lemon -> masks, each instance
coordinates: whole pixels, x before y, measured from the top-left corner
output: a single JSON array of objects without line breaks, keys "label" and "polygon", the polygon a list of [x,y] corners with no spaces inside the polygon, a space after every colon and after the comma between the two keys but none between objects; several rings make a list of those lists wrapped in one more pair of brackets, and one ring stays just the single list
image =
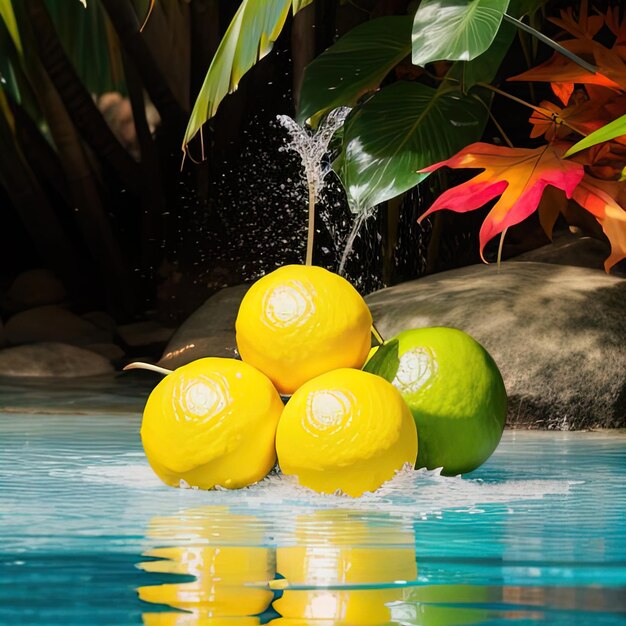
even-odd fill
[{"label": "lemon", "polygon": [[339,490],[354,497],[378,488],[407,463],[414,464],[417,456],[417,437],[415,425],[408,407],[397,390],[389,383],[380,377],[358,370],[345,368],[325,373],[309,381],[296,391],[285,407],[277,429],[276,446],[279,464],[283,473],[297,476],[300,484],[323,493],[333,493]]},{"label": "lemon", "polygon": [[249,364],[226,358],[203,358],[181,367],[164,378],[151,393],[144,411],[141,436],[146,456],[155,473],[168,485],[179,486],[181,479],[191,486],[207,489],[217,486],[233,489],[243,487],[262,479],[273,466],[276,460],[274,443],[276,428],[283,406],[280,396],[268,378]]},{"label": "lemon", "polygon": [[236,319],[236,339],[239,352],[243,360],[258,368],[272,380],[280,393],[287,395],[292,393],[305,382],[325,372],[343,367],[361,368],[370,348],[371,315],[363,298],[345,279],[320,267],[292,265],[279,268],[255,282],[243,299]]},{"label": "lemon", "polygon": [[442,467],[444,474],[453,475],[472,471],[486,461],[496,448],[501,438],[506,418],[507,396],[502,377],[493,359],[479,343],[461,330],[443,327],[406,330],[388,341],[371,357],[365,367],[367,371],[380,375],[392,383],[401,393],[411,410],[419,433],[419,453],[416,466],[431,469]]}]

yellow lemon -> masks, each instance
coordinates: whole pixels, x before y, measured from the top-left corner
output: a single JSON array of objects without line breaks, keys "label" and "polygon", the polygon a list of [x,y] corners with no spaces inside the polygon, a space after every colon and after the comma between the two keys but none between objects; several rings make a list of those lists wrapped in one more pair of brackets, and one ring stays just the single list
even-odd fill
[{"label": "yellow lemon", "polygon": [[297,476],[300,484],[324,493],[333,493],[338,490],[355,497],[378,488],[406,464],[414,465],[417,455],[417,435],[415,425],[408,407],[397,390],[383,378],[359,370],[340,369],[323,374],[304,384],[291,398],[283,411],[277,431],[276,446],[279,463],[283,473]]},{"label": "yellow lemon", "polygon": [[179,486],[181,480],[192,486],[207,489],[220,486],[231,489],[243,487],[262,479],[272,468],[276,460],[274,443],[276,428],[283,406],[280,396],[268,378],[249,364],[226,358],[203,358],[179,368],[164,378],[152,392],[145,407],[141,431],[143,446],[149,462],[155,472],[167,485]]},{"label": "yellow lemon", "polygon": [[290,394],[307,381],[325,372],[342,367],[361,368],[370,348],[371,314],[363,298],[345,279],[320,267],[291,265],[282,267],[258,280],[243,298],[236,322],[237,346],[243,360],[255,366],[269,377],[282,394]]}]

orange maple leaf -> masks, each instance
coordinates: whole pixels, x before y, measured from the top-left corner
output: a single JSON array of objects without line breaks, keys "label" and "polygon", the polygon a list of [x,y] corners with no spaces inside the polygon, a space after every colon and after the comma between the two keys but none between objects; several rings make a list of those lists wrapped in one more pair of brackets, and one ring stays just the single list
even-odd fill
[{"label": "orange maple leaf", "polygon": [[456,212],[466,212],[477,209],[496,197],[500,196],[481,226],[480,235],[480,254],[484,261],[483,251],[487,242],[507,228],[522,221],[536,210],[546,186],[551,185],[564,191],[567,197],[571,199],[572,193],[584,176],[584,168],[580,163],[560,158],[569,145],[557,142],[535,149],[511,148],[478,142],[468,146],[449,159],[419,171],[431,172],[445,166],[457,169],[464,168],[484,170],[468,181],[445,191],[421,217],[419,222],[436,210],[449,209]]},{"label": "orange maple leaf", "polygon": [[593,215],[601,226],[611,245],[611,253],[604,263],[605,269],[608,272],[612,266],[626,257],[626,213],[624,201],[626,197],[626,183],[614,181],[603,181],[586,174],[574,191],[572,196],[575,201]]},{"label": "orange maple leaf", "polygon": [[581,67],[573,61],[557,52],[549,59],[538,66],[513,77],[508,78],[509,81],[523,81],[554,82],[555,78],[568,90],[573,87],[574,83],[588,84],[604,86],[616,91],[626,90],[626,67],[617,49],[610,49],[595,41],[588,39],[575,39],[561,42],[562,46],[578,56],[595,64],[599,68],[596,73],[590,72]]}]

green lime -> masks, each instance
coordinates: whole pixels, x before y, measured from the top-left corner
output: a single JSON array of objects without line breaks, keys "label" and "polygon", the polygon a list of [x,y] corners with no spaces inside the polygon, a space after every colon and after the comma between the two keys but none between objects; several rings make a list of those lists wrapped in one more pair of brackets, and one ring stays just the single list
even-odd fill
[{"label": "green lime", "polygon": [[496,448],[501,438],[506,418],[507,396],[502,377],[493,359],[481,345],[466,333],[455,328],[431,327],[404,331],[381,346],[365,365],[364,369],[388,379],[399,390],[410,408],[417,427],[419,444],[416,466],[431,469],[442,467],[442,473],[448,475],[471,472],[486,461]]}]

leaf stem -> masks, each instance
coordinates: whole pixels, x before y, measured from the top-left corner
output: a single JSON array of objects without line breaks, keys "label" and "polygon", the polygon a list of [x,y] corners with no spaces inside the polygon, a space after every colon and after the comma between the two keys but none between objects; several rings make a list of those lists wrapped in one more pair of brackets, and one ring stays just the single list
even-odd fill
[{"label": "leaf stem", "polygon": [[475,99],[479,101],[481,105],[485,108],[490,118],[494,124],[504,140],[507,144],[509,148],[514,148],[514,146],[510,139],[498,121],[493,114],[490,107],[476,94],[472,94]]},{"label": "leaf stem", "polygon": [[507,21],[524,31],[529,33],[558,52],[571,60],[590,73],[595,74],[599,68],[587,62],[583,59],[565,48],[539,31],[519,20],[505,13],[503,15],[503,19]]},{"label": "leaf stem", "polygon": [[501,261],[502,254],[504,241],[508,228],[508,227],[502,231],[499,244],[497,258],[497,266],[498,270],[500,269]]},{"label": "leaf stem", "polygon": [[373,324],[372,323],[371,331],[375,338],[377,342],[378,341],[380,345],[384,344],[384,339],[377,329],[375,325]]}]

